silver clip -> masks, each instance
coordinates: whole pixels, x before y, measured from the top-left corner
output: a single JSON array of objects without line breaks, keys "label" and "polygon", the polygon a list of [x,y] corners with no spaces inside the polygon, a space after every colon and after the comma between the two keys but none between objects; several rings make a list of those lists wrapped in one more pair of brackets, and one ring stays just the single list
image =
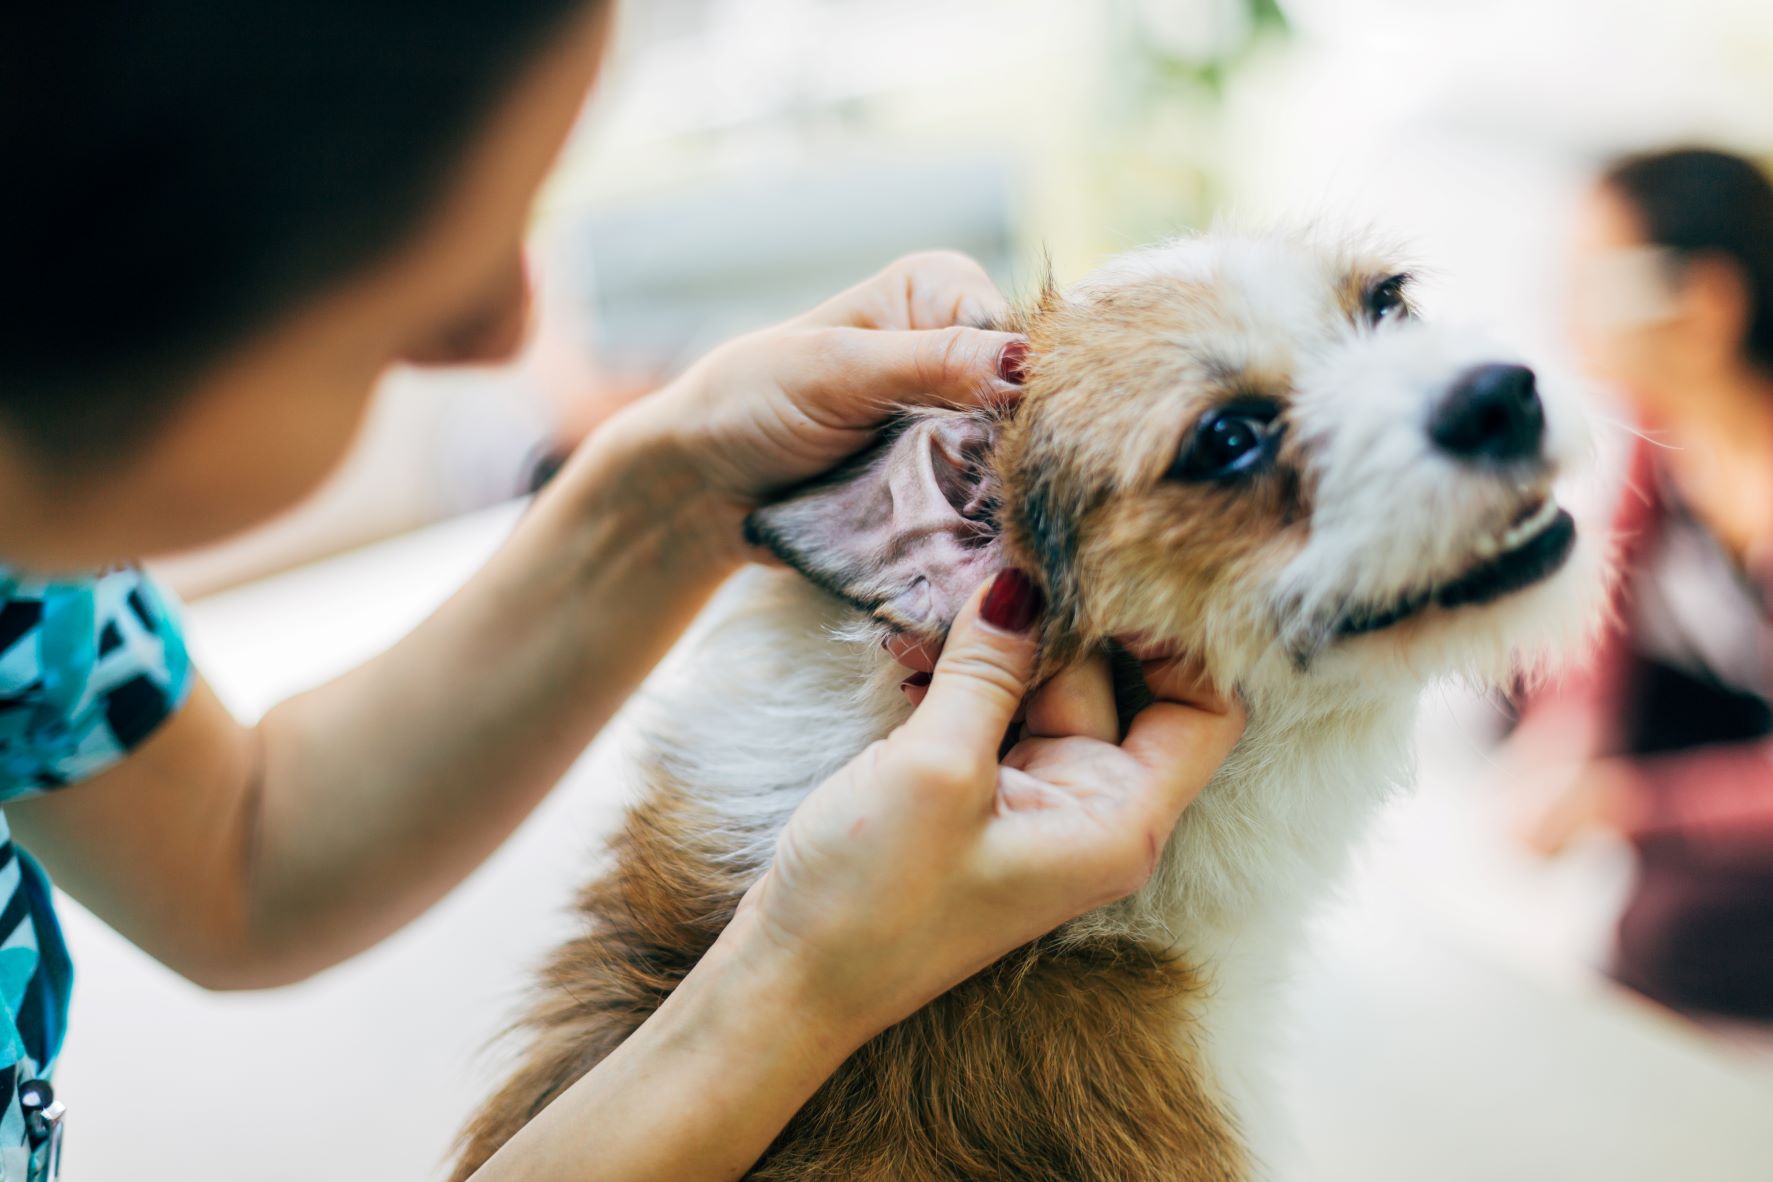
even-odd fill
[{"label": "silver clip", "polygon": [[54,1182],[60,1176],[61,1150],[64,1131],[66,1107],[47,1080],[38,1079],[25,1082],[19,1086],[19,1101],[25,1120],[26,1130],[33,1149],[32,1163],[26,1182]]}]

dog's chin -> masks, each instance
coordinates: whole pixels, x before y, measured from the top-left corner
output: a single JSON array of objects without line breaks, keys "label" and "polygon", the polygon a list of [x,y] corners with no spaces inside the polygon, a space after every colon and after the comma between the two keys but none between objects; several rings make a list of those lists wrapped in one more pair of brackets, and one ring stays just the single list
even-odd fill
[{"label": "dog's chin", "polygon": [[1498,537],[1487,538],[1473,547],[1473,562],[1457,574],[1384,602],[1357,607],[1344,613],[1336,628],[1337,639],[1346,640],[1386,632],[1406,623],[1457,616],[1466,609],[1494,604],[1545,581],[1564,568],[1576,546],[1577,532],[1573,517],[1548,498],[1527,505]]}]

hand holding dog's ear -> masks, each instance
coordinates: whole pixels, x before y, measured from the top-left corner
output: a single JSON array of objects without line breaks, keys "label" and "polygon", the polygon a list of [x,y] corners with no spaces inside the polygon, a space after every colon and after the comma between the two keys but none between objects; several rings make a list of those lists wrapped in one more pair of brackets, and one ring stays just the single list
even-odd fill
[{"label": "hand holding dog's ear", "polygon": [[887,330],[921,330],[942,328],[957,324],[977,326],[1002,320],[1010,306],[982,267],[974,259],[955,251],[925,251],[902,257],[871,278],[839,294],[798,319],[797,324],[839,326]]},{"label": "hand holding dog's ear", "polygon": [[1008,570],[972,597],[953,626],[924,699],[910,719],[887,739],[871,746],[808,797],[787,825],[768,873],[748,895],[735,931],[765,934],[765,947],[786,950],[815,997],[868,1037],[1016,947],[1093,908],[1127,894],[1145,882],[1181,810],[1209,780],[1242,731],[1242,716],[1236,705],[1213,696],[1185,672],[1156,670],[1151,683],[1160,700],[1136,718],[1124,743],[1118,743],[1109,673],[1101,662],[1062,674],[1030,699],[1024,737],[999,764],[998,750],[1025,696],[1035,662],[1039,594],[1024,575]]},{"label": "hand holding dog's ear", "polygon": [[899,408],[925,406],[974,407],[1015,397],[1019,336],[973,327],[999,318],[1007,305],[981,267],[960,255],[932,254],[912,256],[796,320],[728,343],[635,410],[651,430],[671,438],[687,469],[723,500],[745,508],[830,469],[868,444],[879,426]]}]

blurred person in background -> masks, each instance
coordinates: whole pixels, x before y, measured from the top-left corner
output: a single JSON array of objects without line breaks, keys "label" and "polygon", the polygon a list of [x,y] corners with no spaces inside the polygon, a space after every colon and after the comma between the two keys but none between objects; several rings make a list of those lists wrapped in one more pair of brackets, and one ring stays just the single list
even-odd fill
[{"label": "blurred person in background", "polygon": [[1586,828],[1610,829],[1633,843],[1638,872],[1617,932],[1614,971],[1620,981],[1667,1005],[1696,1015],[1773,1020],[1773,185],[1752,162],[1723,152],[1688,148],[1632,157],[1609,168],[1587,198],[1573,262],[1573,332],[1586,364],[1624,398],[1638,429],[1616,518],[1620,565],[1615,618],[1587,671],[1532,702],[1512,742],[1511,765],[1534,769],[1523,831],[1534,849],[1555,854]]}]

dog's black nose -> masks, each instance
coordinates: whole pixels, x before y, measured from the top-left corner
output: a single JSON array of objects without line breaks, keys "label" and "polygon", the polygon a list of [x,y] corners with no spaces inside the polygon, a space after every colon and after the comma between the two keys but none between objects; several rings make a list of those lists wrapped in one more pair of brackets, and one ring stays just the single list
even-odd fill
[{"label": "dog's black nose", "polygon": [[1428,429],[1433,442],[1446,452],[1460,458],[1480,462],[1504,463],[1534,458],[1539,453],[1544,433],[1544,418],[1533,371],[1523,366],[1508,364],[1485,364],[1463,373],[1433,413]]}]

